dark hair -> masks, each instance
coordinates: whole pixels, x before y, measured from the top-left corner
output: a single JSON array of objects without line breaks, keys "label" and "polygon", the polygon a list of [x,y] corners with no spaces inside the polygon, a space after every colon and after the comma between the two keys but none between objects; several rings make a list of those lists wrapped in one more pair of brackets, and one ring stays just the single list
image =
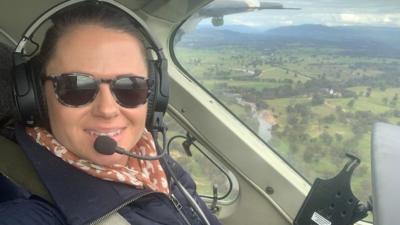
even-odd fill
[{"label": "dark hair", "polygon": [[[145,41],[138,29],[139,25],[128,15],[122,11],[104,3],[87,1],[77,4],[75,4],[64,9],[52,16],[51,20],[53,24],[47,31],[41,46],[40,53],[35,57],[40,66],[40,71],[43,75],[50,59],[55,52],[58,40],[65,34],[78,25],[87,24],[91,24],[98,25],[105,28],[110,28],[127,33],[138,39],[144,59],[146,58]],[[146,64],[147,60],[145,60]]]},{"label": "dark hair", "polygon": [[0,42],[0,87],[2,91],[0,93],[0,134],[4,136],[3,132],[3,128],[10,122],[15,114],[15,107],[13,103],[13,98],[12,89],[10,85],[12,81],[12,77],[11,73],[12,69],[12,48]]}]

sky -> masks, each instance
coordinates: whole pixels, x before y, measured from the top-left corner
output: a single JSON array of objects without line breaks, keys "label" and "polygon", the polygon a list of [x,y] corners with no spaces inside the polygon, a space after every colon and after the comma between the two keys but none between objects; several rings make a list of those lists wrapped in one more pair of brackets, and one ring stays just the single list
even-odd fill
[{"label": "sky", "polygon": [[[284,7],[293,8],[302,8],[299,10],[263,10],[230,15],[224,17],[224,25],[243,25],[252,27],[256,29],[269,29],[277,27],[284,26],[307,24],[321,24],[329,26],[348,26],[352,25],[365,26],[383,26],[400,27],[400,0],[312,0],[271,0],[270,2],[276,2],[281,3]],[[202,25],[210,24],[210,19],[201,22]]]}]

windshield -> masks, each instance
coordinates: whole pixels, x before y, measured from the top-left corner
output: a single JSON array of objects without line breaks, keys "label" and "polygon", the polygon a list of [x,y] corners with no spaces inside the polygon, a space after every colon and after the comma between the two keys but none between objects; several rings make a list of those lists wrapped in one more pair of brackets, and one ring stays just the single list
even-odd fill
[{"label": "windshield", "polygon": [[362,200],[366,201],[371,194],[370,165],[370,146],[372,125],[379,121],[400,125],[400,27],[400,4],[396,1],[311,1],[307,0],[293,1],[287,0],[276,2],[286,9],[245,10],[250,12],[220,16],[206,16],[205,9],[213,9],[215,2],[187,20],[176,33],[174,41],[174,53],[178,62],[189,75],[206,89],[250,129],[309,181],[313,182],[316,177],[329,178],[338,173],[344,164],[347,152],[362,159],[361,165],[356,169],[352,181],[353,192]]}]

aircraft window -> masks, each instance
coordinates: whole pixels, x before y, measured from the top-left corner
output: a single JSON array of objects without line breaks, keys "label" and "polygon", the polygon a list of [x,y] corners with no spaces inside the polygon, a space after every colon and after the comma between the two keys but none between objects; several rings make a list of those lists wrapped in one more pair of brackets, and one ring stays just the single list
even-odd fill
[{"label": "aircraft window", "polygon": [[0,45],[2,46],[11,48],[12,46],[9,44],[8,39],[6,39],[0,32]]},{"label": "aircraft window", "polygon": [[168,135],[168,145],[167,147],[171,156],[182,165],[184,169],[190,173],[195,181],[199,195],[203,197],[210,198],[214,198],[214,192],[213,187],[215,186],[218,200],[222,200],[231,201],[229,200],[235,197],[238,187],[236,180],[230,172],[215,158],[211,158],[210,154],[207,154],[207,149],[203,146],[183,128],[167,113],[165,118],[168,128],[167,137]]},{"label": "aircraft window", "polygon": [[15,40],[6,32],[0,27],[0,41],[1,45],[5,45],[12,48],[17,44]]},{"label": "aircraft window", "polygon": [[[233,10],[229,8],[213,8],[213,4],[208,5],[186,21],[175,33],[173,49],[176,61],[184,71],[201,85],[218,100],[278,154],[311,183],[316,177],[329,178],[337,174],[346,160],[345,153],[351,153],[362,160],[352,179],[352,188],[357,197],[365,202],[371,194],[370,167],[370,140],[372,124],[379,121],[400,125],[400,27],[400,4],[396,1],[338,1],[284,0],[279,2],[284,9],[245,10],[251,12],[232,14]],[[262,8],[262,3],[254,8]]]}]

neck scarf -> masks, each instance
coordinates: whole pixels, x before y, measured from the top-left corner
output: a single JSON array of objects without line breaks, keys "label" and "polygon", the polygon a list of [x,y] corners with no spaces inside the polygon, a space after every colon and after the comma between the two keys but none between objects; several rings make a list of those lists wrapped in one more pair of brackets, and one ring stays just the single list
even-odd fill
[{"label": "neck scarf", "polygon": [[[135,158],[129,157],[128,162],[126,165],[115,164],[111,166],[101,166],[87,160],[80,158],[72,152],[67,149],[54,138],[46,129],[38,127],[26,128],[27,133],[39,144],[64,161],[69,164],[88,174],[101,179],[110,181],[123,183],[134,186],[138,188],[142,188],[147,187],[154,191],[168,194],[169,192],[168,184],[165,173],[159,161],[157,160],[140,160]],[[135,152],[136,154],[154,156],[156,155],[155,145],[151,133],[146,130],[135,146],[131,150],[131,152]]]}]

